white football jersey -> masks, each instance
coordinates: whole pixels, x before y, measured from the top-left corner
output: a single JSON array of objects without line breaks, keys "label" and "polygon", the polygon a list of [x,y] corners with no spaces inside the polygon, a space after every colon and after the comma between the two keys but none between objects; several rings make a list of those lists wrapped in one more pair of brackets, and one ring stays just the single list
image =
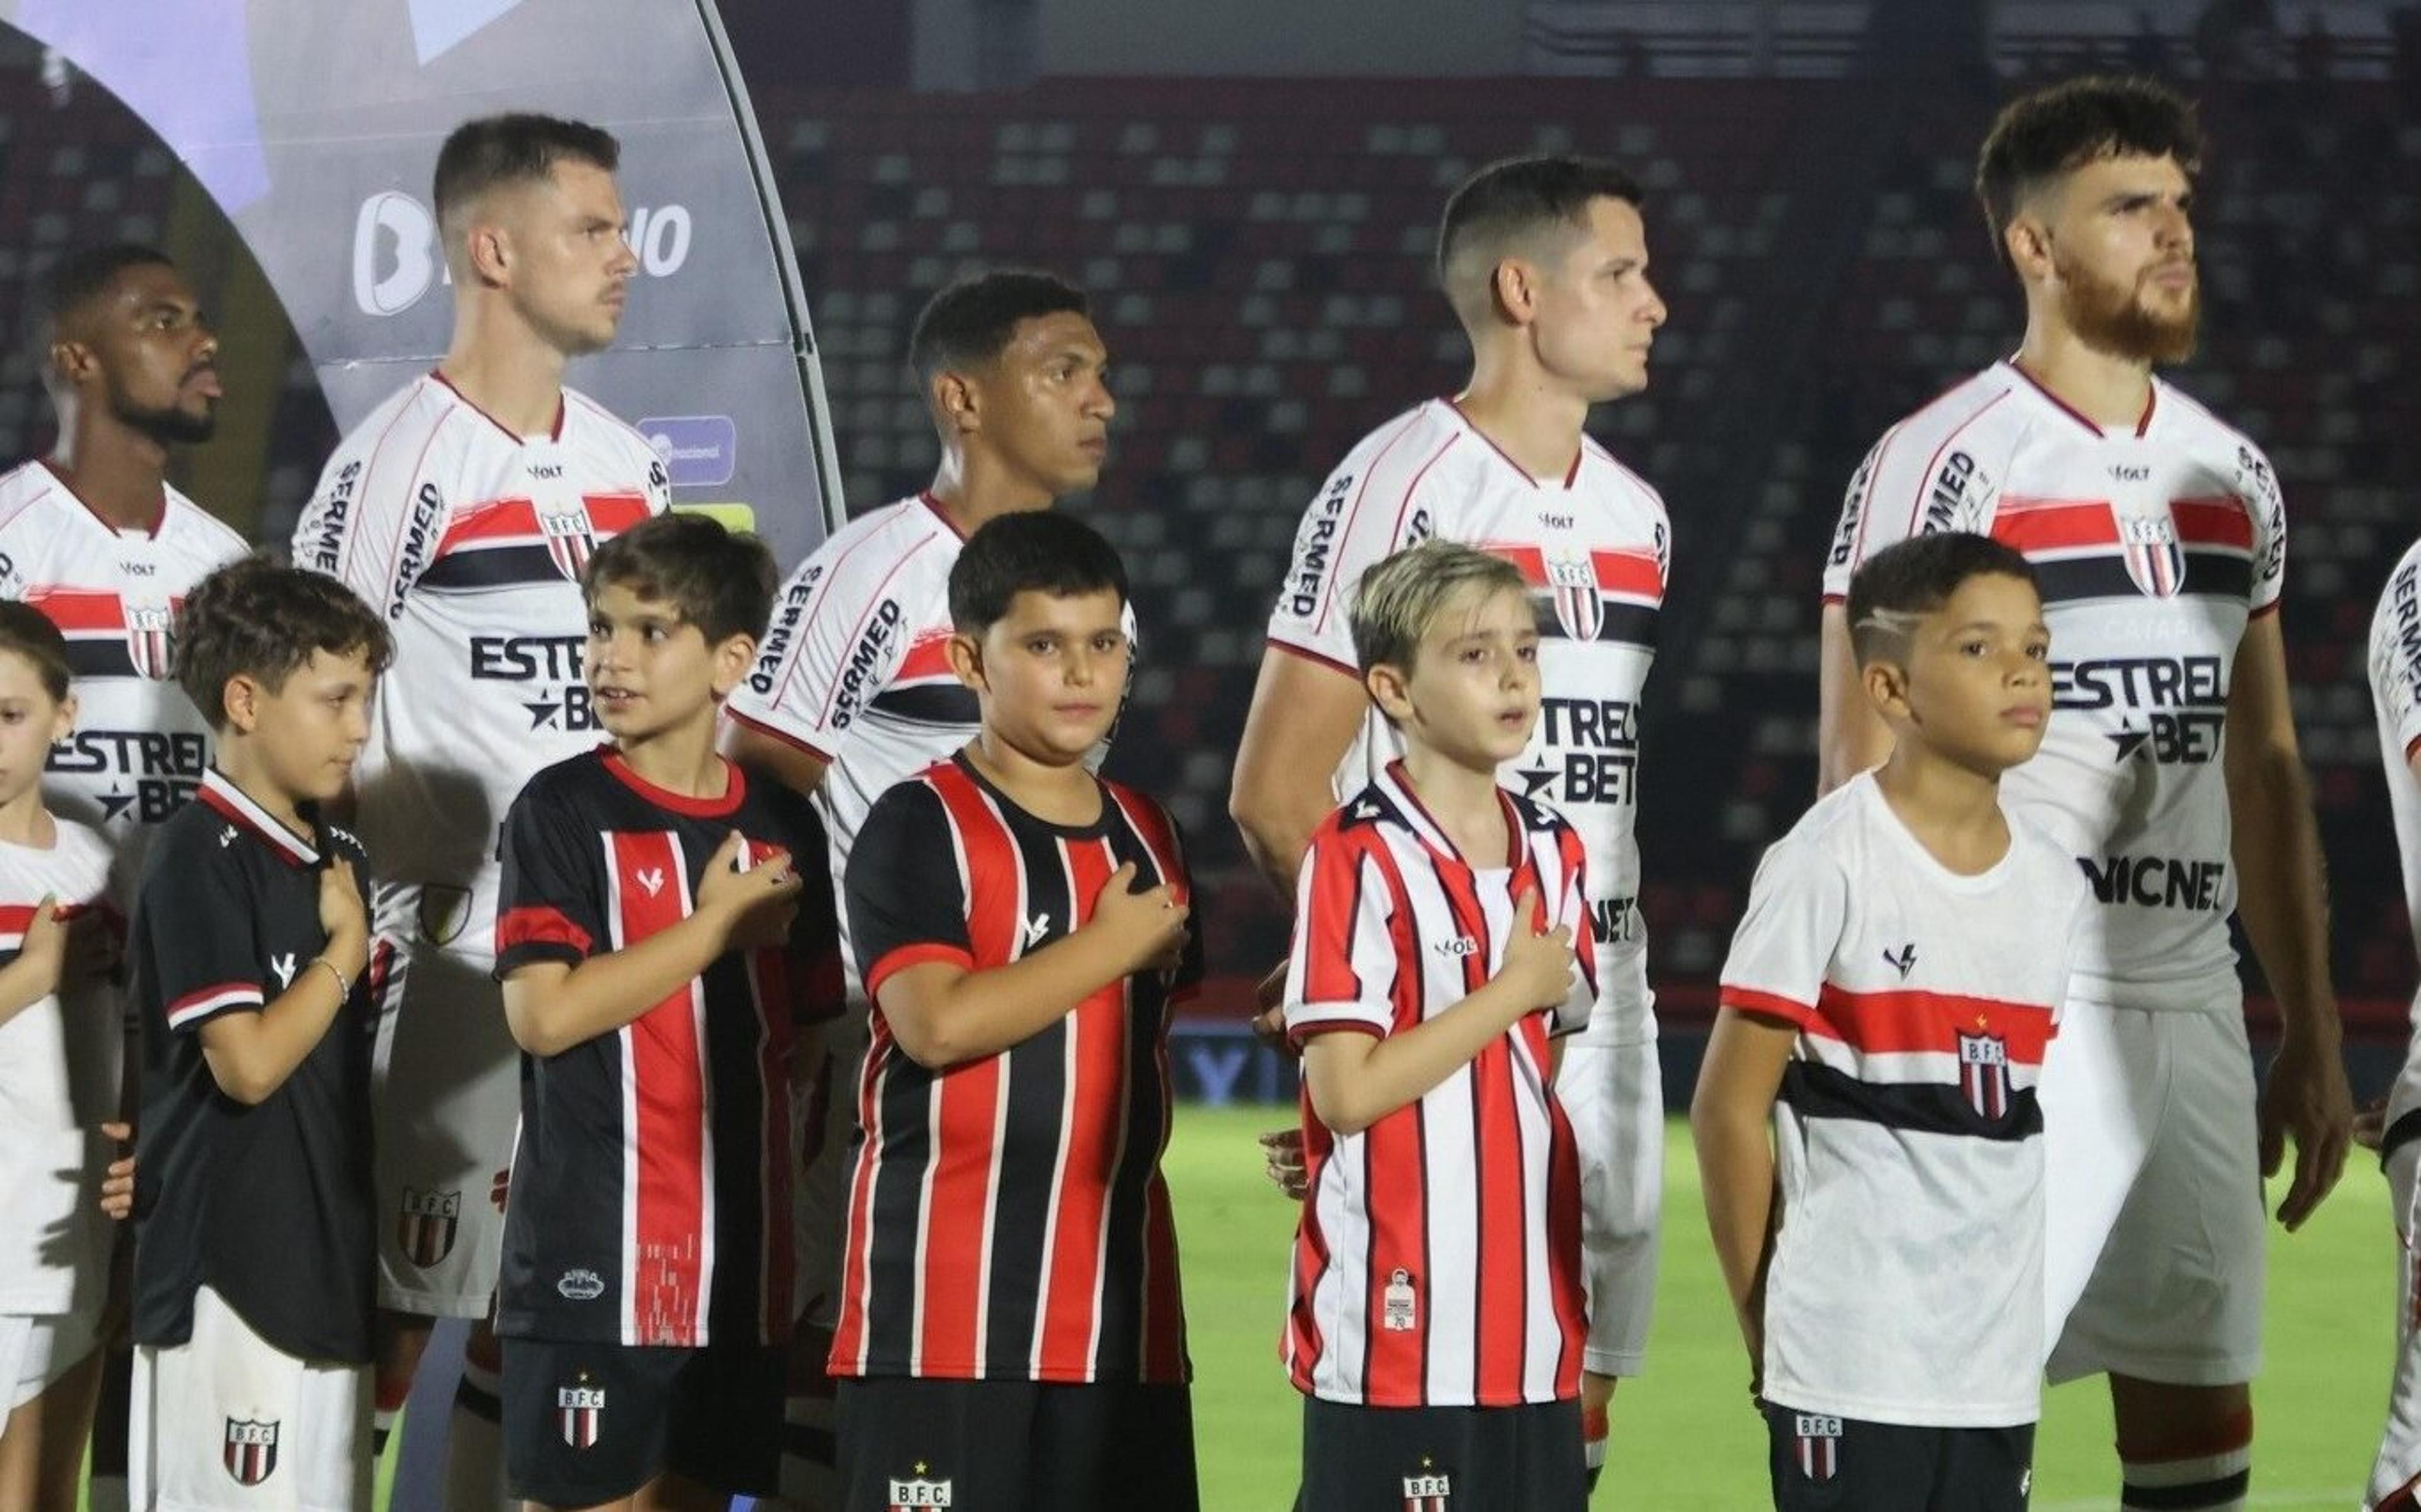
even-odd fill
[{"label": "white football jersey", "polygon": [[[2421,950],[2421,785],[2416,785],[2410,763],[2421,748],[2421,542],[2416,542],[2398,562],[2378,602],[2371,624],[2367,667],[2384,776],[2400,859],[2408,921],[2416,948]],[[2407,1065],[2391,1092],[2386,1116],[2391,1124],[2421,1105],[2421,996],[2416,996],[2413,1010],[2414,1032],[2409,1044]]]},{"label": "white football jersey", "polygon": [[2012,811],[2010,849],[1989,871],[1966,876],[1945,868],[1902,824],[1867,773],[1820,800],[1763,858],[1720,980],[1723,1005],[1788,1021],[1800,1030],[1775,1104],[1779,1221],[1766,1285],[1763,1395],[1779,1406],[1879,1423],[1947,1427],[2010,1426],[2037,1420],[2042,1359],[2044,1206],[2038,1076],[2066,990],[2072,927],[2090,897],[2065,849]]},{"label": "white football jersey", "polygon": [[[110,1154],[97,1125],[117,1115],[124,1019],[117,987],[102,981],[43,997],[0,1024],[0,1208],[8,1218],[0,1228],[0,1315],[98,1311],[114,1226],[96,1206],[97,1179]],[[98,911],[122,940],[126,923],[109,902],[112,847],[95,831],[61,818],[55,846],[46,850],[0,842],[0,966],[15,960],[39,902],[50,896],[62,921]]]},{"label": "white football jersey", "polygon": [[2003,778],[2004,798],[2068,845],[2102,905],[2085,920],[2075,984],[2080,996],[2144,1007],[2235,1008],[2234,959],[2226,926],[2237,897],[2221,740],[2236,650],[2249,618],[2276,609],[2284,577],[2285,522],[2279,490],[2260,451],[2194,401],[2157,379],[2143,416],[2132,431],[2102,431],[2006,361],[1982,371],[1887,431],[1852,478],[1825,572],[1827,600],[1844,599],[1853,570],[1882,547],[1928,531],[1961,530],[1992,536],[2024,553],[2038,569],[2052,642],[2054,712],[2038,756]]},{"label": "white football jersey", "polygon": [[122,911],[131,908],[149,839],[158,826],[196,789],[211,752],[211,728],[171,675],[173,618],[187,591],[210,572],[251,550],[241,536],[169,487],[162,514],[148,531],[118,530],[86,507],[46,463],[37,460],[0,475],[0,597],[23,600],[42,610],[66,636],[78,709],[74,731],[50,754],[43,787],[53,811],[102,833],[117,853],[112,892]]},{"label": "white football jersey", "polygon": [[390,622],[397,651],[374,706],[371,739],[356,769],[359,834],[383,881],[382,927],[401,931],[413,924],[395,911],[416,908],[419,937],[483,960],[492,957],[499,825],[513,798],[535,772],[590,748],[602,739],[582,673],[587,617],[577,580],[596,544],[670,507],[666,470],[644,436],[582,395],[567,389],[552,433],[516,436],[433,372],[414,382],[367,417],[333,454],[293,535],[293,561],[342,580]]},{"label": "white football jersey", "polygon": [[[1367,436],[1332,475],[1304,515],[1268,629],[1271,644],[1359,678],[1348,616],[1362,573],[1386,556],[1430,536],[1471,545],[1514,563],[1530,586],[1537,613],[1543,699],[1530,744],[1497,772],[1506,788],[1550,805],[1570,819],[1586,845],[1586,877],[1599,949],[1599,1006],[1578,1043],[1614,1046],[1654,1037],[1634,834],[1642,691],[1654,658],[1655,629],[1669,569],[1669,528],[1662,498],[1634,474],[1586,437],[1568,475],[1536,480],[1467,422],[1450,399],[1427,401]],[[1401,741],[1374,708],[1334,780],[1340,800],[1376,779],[1401,752]]]}]

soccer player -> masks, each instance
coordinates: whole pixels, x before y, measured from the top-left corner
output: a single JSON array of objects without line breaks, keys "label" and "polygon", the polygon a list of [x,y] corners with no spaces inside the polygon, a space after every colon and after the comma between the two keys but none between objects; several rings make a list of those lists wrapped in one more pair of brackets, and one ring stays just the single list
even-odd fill
[{"label": "soccer player", "polygon": [[1554,1085],[1552,1039],[1583,1029],[1597,1001],[1583,839],[1553,808],[1498,787],[1498,771],[1527,745],[1540,709],[1539,634],[1523,573],[1504,558],[1434,539],[1383,559],[1362,574],[1350,615],[1351,636],[1371,700],[1399,736],[1403,753],[1315,831],[1304,862],[1283,1010],[1288,1037],[1300,1048],[1308,1189],[1294,1250],[1283,1357],[1304,1401],[1301,1507],[1371,1512],[1457,1504],[1578,1510],[1587,1501],[1579,1400],[1584,1324],[1578,1157]]},{"label": "soccer player", "polygon": [[367,1506],[371,1489],[369,1366],[374,1303],[368,1077],[377,990],[367,913],[367,863],[353,837],[323,821],[319,806],[341,796],[368,735],[370,695],[393,645],[383,621],[338,583],[254,557],[224,568],[193,589],[176,620],[178,681],[217,730],[216,757],[196,798],[170,819],[154,846],[133,922],[131,996],[143,1038],[142,1159],[135,1174],[134,1378],[130,1477],[133,1505],[185,1508]]},{"label": "soccer player", "polygon": [[1783,1509],[1853,1506],[1864,1512],[1995,1512],[2026,1506],[2042,1362],[2043,1116],[2036,1087],[2065,990],[2071,940],[2092,901],[2065,848],[2000,802],[2001,774],[2034,756],[2052,711],[2049,641],[2032,569],[2023,555],[1985,537],[1929,535],[1875,554],[1849,590],[1863,693],[1897,738],[1888,761],[1826,795],[1764,856],[1721,978],[1721,1007],[1691,1111],[1709,1219],[1769,1430],[1773,1504]]},{"label": "soccer player", "polygon": [[785,1361],[792,1313],[789,1067],[794,1016],[838,1008],[836,938],[828,889],[803,890],[791,855],[821,856],[822,834],[808,804],[778,787],[755,789],[715,749],[720,703],[748,672],[770,611],[776,569],[763,544],[698,516],[670,516],[645,522],[601,547],[587,566],[586,678],[612,743],[544,769],[524,787],[506,820],[496,961],[513,1037],[529,1059],[507,1220],[499,1304],[508,1483],[514,1494],[544,1506],[724,1506],[732,1493],[772,1494],[778,1479]]},{"label": "soccer player", "polygon": [[8,1128],[0,1143],[0,1190],[10,1194],[4,1239],[0,1239],[0,1389],[7,1391],[6,1428],[0,1428],[0,1507],[74,1507],[92,1422],[110,1252],[116,1236],[96,1201],[108,1154],[99,1127],[118,1110],[122,1018],[111,973],[122,923],[109,895],[110,847],[96,832],[50,812],[40,787],[48,753],[72,729],[76,711],[66,640],[47,616],[23,603],[0,600],[0,1102]]},{"label": "soccer player", "polygon": [[[404,1399],[432,1316],[486,1319],[495,1284],[504,1178],[519,1101],[518,1062],[492,973],[499,825],[511,800],[536,771],[594,745],[601,725],[581,676],[585,619],[578,576],[598,544],[669,506],[666,472],[645,438],[562,382],[567,361],[612,343],[635,264],[614,177],[619,147],[603,130],[541,116],[506,115],[470,121],[451,133],[438,155],[433,194],[456,302],[452,345],[442,363],[376,410],[337,447],[294,532],[292,560],[344,581],[396,627],[398,669],[380,698],[358,778],[358,825],[378,866],[377,927],[399,953],[376,1063],[381,1301],[396,1313],[383,1340],[378,1396],[382,1430]],[[449,1438],[449,1480],[467,1500],[499,1485],[493,1340],[477,1324]]]},{"label": "soccer player", "polygon": [[[53,453],[0,475],[0,597],[39,607],[65,633],[78,709],[76,729],[51,754],[45,796],[57,813],[98,831],[113,847],[112,898],[121,914],[131,910],[150,837],[200,784],[210,750],[210,725],[171,679],[171,619],[183,595],[209,571],[246,553],[246,542],[165,481],[171,449],[210,439],[221,393],[216,339],[194,294],[167,256],[144,245],[117,243],[70,250],[36,283],[31,346],[58,425]],[[110,1348],[94,1443],[91,1496],[95,1512],[123,1511],[129,1358],[122,1348]]]},{"label": "soccer player", "polygon": [[[1097,483],[1116,405],[1103,381],[1107,355],[1081,291],[1046,273],[998,269],[947,286],[919,314],[908,357],[941,438],[942,461],[929,489],[851,521],[799,566],[785,587],[757,667],[731,697],[728,750],[744,764],[814,799],[831,838],[830,872],[836,886],[868,808],[884,790],[962,747],[977,732],[977,697],[951,673],[946,648],[952,630],[946,584],[967,537],[996,515],[1045,508]],[[830,1383],[822,1374],[833,1319],[854,1082],[867,1044],[868,1009],[853,955],[844,949],[850,1005],[802,1058],[804,1146],[809,1167],[798,1208],[804,1307],[784,1491],[799,1506],[829,1506],[833,1498]]]},{"label": "soccer player", "polygon": [[1377,429],[1348,455],[1305,512],[1269,626],[1269,641],[1235,765],[1231,808],[1256,864],[1289,896],[1309,837],[1342,795],[1376,778],[1402,747],[1356,678],[1348,614],[1360,575],[1378,560],[1428,535],[1480,547],[1514,562],[1530,586],[1539,622],[1542,711],[1530,742],[1500,773],[1507,787],[1563,812],[1586,843],[1600,1005],[1565,1054],[1558,1085],[1581,1151],[1589,1317],[1584,1403],[1590,1466],[1601,1464],[1614,1380],[1640,1371],[1653,1299],[1662,1186],[1663,1099],[1633,840],[1641,698],[1668,569],[1668,526],[1660,496],[1582,431],[1589,407],[1645,388],[1650,343],[1666,312],[1649,281],[1638,186],[1617,167],[1586,159],[1547,158],[1501,163],[1476,175],[1447,203],[1438,241],[1438,279],[1474,349],[1472,381],[1458,397],[1428,400]]},{"label": "soccer player", "polygon": [[981,727],[964,749],[888,790],[865,816],[845,868],[851,939],[875,1013],[860,1086],[838,1320],[829,1369],[838,1380],[839,1504],[849,1512],[956,1504],[1063,1512],[1127,1506],[1189,1510],[1198,1505],[1176,1237],[1161,1161],[1170,1125],[1166,1037],[1172,1010],[1198,988],[1202,960],[1175,825],[1149,797],[1094,776],[1086,761],[1117,718],[1129,670],[1125,572],[1115,551],[1086,525],[1056,513],[1013,512],[973,534],[949,574],[950,667],[979,696]]},{"label": "soccer player", "polygon": [[[2191,197],[2202,143],[2190,105],[2155,83],[2083,78],[2023,97],[2007,106],[1982,147],[1976,181],[1989,229],[2026,295],[2027,327],[2020,349],[1887,430],[1851,482],[1824,582],[1821,750],[1827,789],[1882,760],[1892,736],[1859,690],[1842,595],[1854,568],[1897,539],[1947,528],[1991,534],[2033,561],[2060,656],[2051,668],[2055,717],[2038,758],[2008,773],[2007,801],[2068,846],[2101,904],[2085,920],[2059,1038],[2045,1069],[2050,1378],[2109,1375],[2127,1508],[2237,1507],[2247,1485],[2252,1425],[2248,1383],[2259,1364],[2264,1242],[2260,1172],[2275,1172],[2291,1133],[2298,1156],[2278,1216],[2300,1226],[2342,1172],[2351,1116],[2327,965],[2325,897],[2278,623],[2286,523],[2277,483],[2259,449],[2152,371],[2191,352],[2199,314]],[[2257,1101],[2227,920],[2237,911],[2285,1020],[2281,1045]]]},{"label": "soccer player", "polygon": [[[2415,995],[2414,1028],[2405,1065],[2387,1099],[2379,1148],[2389,1184],[2392,1216],[2400,1240],[2397,1364],[2386,1424],[2363,1505],[2377,1512],[2421,1512],[2421,1327],[2414,1298],[2421,1297],[2421,1267],[2413,1249],[2421,1229],[2415,1189],[2421,1189],[2421,995]],[[2421,542],[2398,560],[2376,606],[2369,637],[2368,676],[2413,937],[2421,942]]]}]

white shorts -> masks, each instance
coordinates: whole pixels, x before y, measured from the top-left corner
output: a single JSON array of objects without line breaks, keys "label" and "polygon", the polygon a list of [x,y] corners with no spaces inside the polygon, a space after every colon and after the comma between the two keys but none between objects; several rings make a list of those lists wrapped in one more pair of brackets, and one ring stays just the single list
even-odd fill
[{"label": "white shorts", "polygon": [[135,1348],[129,1442],[129,1505],[140,1512],[349,1512],[371,1504],[371,1373],[367,1365],[310,1363],[287,1355],[263,1340],[210,1287],[196,1291],[192,1336],[183,1346]]},{"label": "white shorts", "polygon": [[420,1316],[485,1318],[497,1283],[503,1228],[501,1194],[520,1114],[519,1056],[505,1018],[500,990],[484,958],[465,957],[421,940],[395,955],[380,1011],[373,1070],[380,1305]]},{"label": "white shorts", "polygon": [[34,1399],[91,1352],[97,1342],[97,1313],[90,1312],[36,1315],[0,1315],[0,1385],[8,1389],[8,1411]]},{"label": "white shorts", "polygon": [[2389,1156],[2386,1167],[2392,1211],[2399,1244],[2397,1321],[2398,1352],[2385,1425],[2363,1504],[2366,1511],[2390,1505],[2401,1512],[2421,1504],[2421,1265],[2416,1265],[2413,1244],[2421,1239],[2421,1209],[2416,1209],[2416,1173],[2421,1173],[2421,1141],[2407,1141]]},{"label": "white shorts", "polygon": [[2071,999],[2046,1054],[2039,1093],[2045,1123],[2047,1374],[2054,1383],[2104,1372],[2178,1385],[2214,1386],[2249,1382],[2260,1367],[2266,1217],[2257,1166],[2256,1088],[2239,995],[2233,989],[2211,1011],[2149,1010]]},{"label": "white shorts", "polygon": [[1567,1040],[1555,1088],[1576,1136],[1583,1194],[1584,1274],[1590,1318],[1583,1364],[1589,1372],[1613,1376],[1640,1375],[1652,1313],[1659,1261],[1664,1126],[1660,1054],[1656,1041],[1611,1047],[1585,1046]]}]

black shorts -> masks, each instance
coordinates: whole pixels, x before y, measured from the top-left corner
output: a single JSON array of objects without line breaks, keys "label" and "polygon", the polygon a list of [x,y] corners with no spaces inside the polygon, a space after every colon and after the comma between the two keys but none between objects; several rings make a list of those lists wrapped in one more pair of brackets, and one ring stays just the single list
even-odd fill
[{"label": "black shorts", "polygon": [[1769,1402],[1763,1407],[1769,1429],[1771,1472],[1774,1506],[1781,1512],[2021,1512],[2029,1501],[2035,1426],[1956,1428],[1882,1425],[1799,1411]]},{"label": "black shorts", "polygon": [[1460,1512],[1463,1508],[1519,1508],[1525,1512],[1578,1512],[1587,1504],[1587,1474],[1578,1400],[1501,1407],[1377,1408],[1304,1398],[1302,1479],[1296,1512]]},{"label": "black shorts", "polygon": [[786,1357],[781,1348],[715,1344],[696,1349],[508,1338],[502,1340],[502,1426],[510,1494],[552,1506],[585,1506],[626,1497],[667,1471],[729,1494],[773,1495],[778,1489]]},{"label": "black shorts", "polygon": [[1154,1512],[1199,1512],[1189,1388],[1179,1385],[843,1378],[837,1387],[836,1422],[842,1512],[883,1512],[900,1506],[1013,1507],[1023,1512],[1100,1512],[1113,1508],[1145,1508]]}]

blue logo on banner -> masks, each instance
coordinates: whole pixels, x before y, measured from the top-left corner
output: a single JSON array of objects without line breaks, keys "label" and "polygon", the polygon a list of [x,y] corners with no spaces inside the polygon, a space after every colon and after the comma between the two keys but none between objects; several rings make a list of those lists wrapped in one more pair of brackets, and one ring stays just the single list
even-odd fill
[{"label": "blue logo on banner", "polygon": [[719,487],[730,481],[736,470],[737,433],[734,420],[723,414],[647,418],[639,421],[637,428],[665,465],[669,480],[674,487]]}]

